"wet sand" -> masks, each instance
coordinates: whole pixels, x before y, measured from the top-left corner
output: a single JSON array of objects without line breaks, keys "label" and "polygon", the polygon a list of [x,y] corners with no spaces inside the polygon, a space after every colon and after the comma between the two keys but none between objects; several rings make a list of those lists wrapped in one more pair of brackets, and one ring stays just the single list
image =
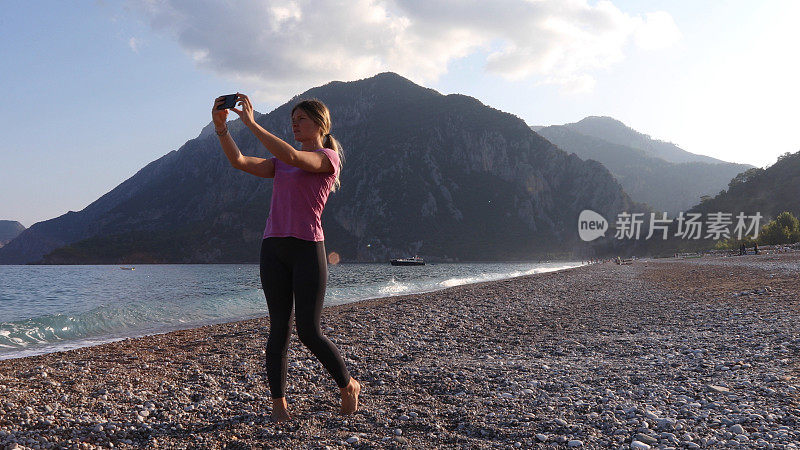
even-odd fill
[{"label": "wet sand", "polygon": [[294,334],[290,345],[287,396],[293,421],[277,424],[270,421],[271,404],[263,361],[269,323],[260,319],[197,328],[34,357],[0,361],[0,448],[263,448],[401,448],[659,447],[692,448],[723,445],[770,448],[800,447],[800,252],[725,258],[638,260],[631,265],[599,264],[555,272],[455,287],[437,292],[376,299],[326,308],[322,316],[324,333],[340,348],[352,375],[363,384],[359,410],[351,416],[339,415],[339,387]]}]

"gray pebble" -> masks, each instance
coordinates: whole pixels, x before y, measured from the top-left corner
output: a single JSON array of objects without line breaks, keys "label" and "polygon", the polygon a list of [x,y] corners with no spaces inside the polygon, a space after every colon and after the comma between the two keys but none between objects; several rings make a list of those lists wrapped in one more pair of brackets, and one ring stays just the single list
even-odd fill
[{"label": "gray pebble", "polygon": [[731,426],[730,426],[728,430],[732,433],[736,435],[741,435],[745,434],[745,430],[743,428],[740,424],[735,424]]}]

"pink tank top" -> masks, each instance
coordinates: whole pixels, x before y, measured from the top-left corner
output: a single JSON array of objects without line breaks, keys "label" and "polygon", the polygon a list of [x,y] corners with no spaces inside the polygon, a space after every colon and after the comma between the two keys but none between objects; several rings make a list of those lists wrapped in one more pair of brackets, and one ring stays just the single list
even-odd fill
[{"label": "pink tank top", "polygon": [[338,153],[334,150],[325,148],[314,151],[320,151],[326,154],[334,168],[334,173],[319,173],[311,172],[289,165],[273,157],[275,170],[270,210],[262,238],[291,236],[308,241],[323,241],[324,237],[321,221],[321,215],[332,187],[340,170],[339,164],[340,160]]}]

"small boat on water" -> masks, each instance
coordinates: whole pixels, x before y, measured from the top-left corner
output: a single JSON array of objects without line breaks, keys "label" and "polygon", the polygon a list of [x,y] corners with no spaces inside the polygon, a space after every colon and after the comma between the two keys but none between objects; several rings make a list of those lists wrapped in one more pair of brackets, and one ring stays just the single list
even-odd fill
[{"label": "small boat on water", "polygon": [[424,260],[415,255],[413,258],[403,258],[393,259],[390,261],[391,265],[396,266],[410,266],[425,265]]},{"label": "small boat on water", "polygon": [[135,270],[135,267],[120,267],[120,269],[125,270]]}]

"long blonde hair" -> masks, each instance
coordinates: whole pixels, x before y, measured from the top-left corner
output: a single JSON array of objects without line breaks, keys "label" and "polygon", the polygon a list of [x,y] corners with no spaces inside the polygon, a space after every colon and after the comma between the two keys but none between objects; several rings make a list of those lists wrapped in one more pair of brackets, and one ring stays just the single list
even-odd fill
[{"label": "long blonde hair", "polygon": [[340,186],[340,182],[339,178],[344,160],[343,148],[340,144],[330,133],[332,127],[329,109],[325,104],[316,99],[305,99],[296,104],[291,111],[292,116],[295,110],[300,109],[308,115],[310,119],[320,127],[323,140],[323,147],[336,151],[339,156],[339,171],[330,192],[335,192]]}]

